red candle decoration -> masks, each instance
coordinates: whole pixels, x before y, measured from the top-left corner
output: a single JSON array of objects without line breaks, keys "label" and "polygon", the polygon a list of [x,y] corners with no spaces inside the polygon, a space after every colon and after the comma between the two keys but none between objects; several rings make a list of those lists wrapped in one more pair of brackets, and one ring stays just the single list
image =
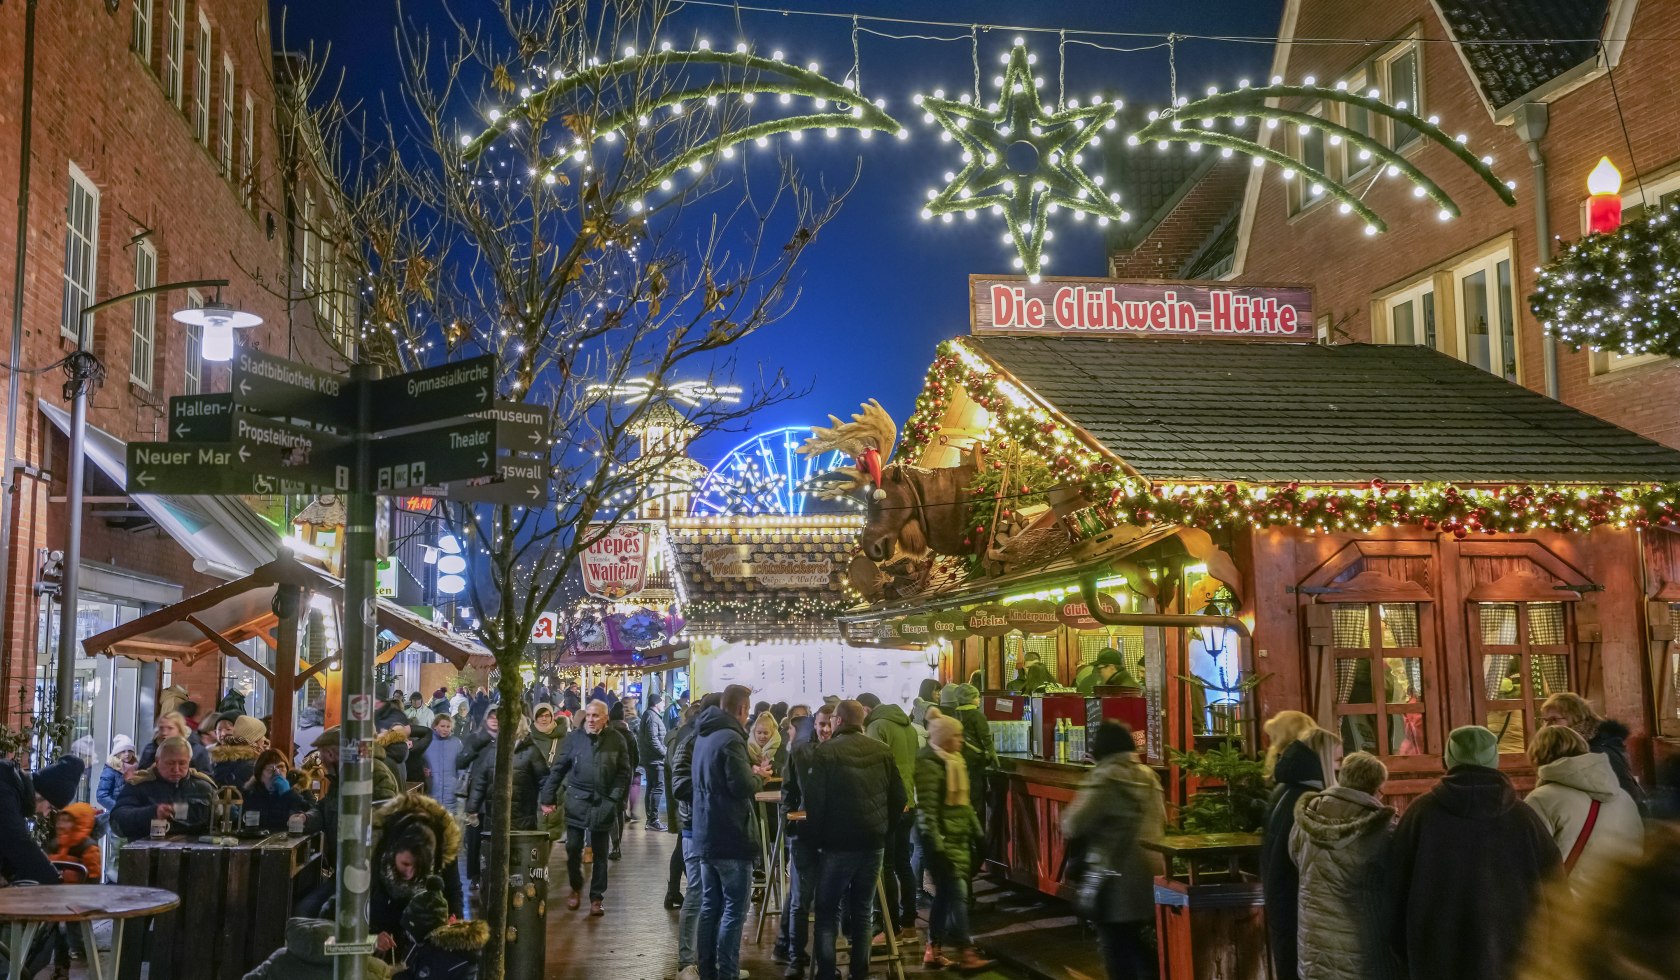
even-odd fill
[{"label": "red candle decoration", "polygon": [[1588,176],[1587,183],[1590,196],[1588,203],[1588,227],[1591,234],[1615,232],[1621,224],[1622,204],[1620,194],[1621,174],[1607,157],[1603,157]]}]

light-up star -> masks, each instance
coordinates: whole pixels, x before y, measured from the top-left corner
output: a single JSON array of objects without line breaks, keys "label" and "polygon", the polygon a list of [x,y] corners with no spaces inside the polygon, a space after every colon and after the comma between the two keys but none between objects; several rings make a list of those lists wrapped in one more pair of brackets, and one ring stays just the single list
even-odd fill
[{"label": "light-up star", "polygon": [[[1099,128],[1113,128],[1119,104],[1105,101],[1048,112],[1040,101],[1026,48],[1018,42],[1009,55],[998,103],[988,106],[924,96],[919,104],[962,146],[965,165],[922,211],[924,218],[991,208],[1006,217],[1009,237],[1018,254],[1017,264],[1036,282],[1043,265],[1048,213],[1061,207],[1096,215],[1101,223],[1124,219],[1118,194],[1107,193],[1079,166],[1079,154],[1097,139]],[[1009,159],[1013,147],[1016,160]]]}]

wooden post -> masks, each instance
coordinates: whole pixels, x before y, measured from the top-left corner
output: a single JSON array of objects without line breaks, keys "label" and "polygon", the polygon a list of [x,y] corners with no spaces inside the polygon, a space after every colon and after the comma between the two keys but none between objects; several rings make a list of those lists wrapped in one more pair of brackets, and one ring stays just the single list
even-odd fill
[{"label": "wooden post", "polygon": [[291,758],[293,753],[297,687],[299,618],[304,599],[300,587],[282,583],[277,586],[275,609],[278,615],[273,686],[274,700],[270,731],[271,744]]}]

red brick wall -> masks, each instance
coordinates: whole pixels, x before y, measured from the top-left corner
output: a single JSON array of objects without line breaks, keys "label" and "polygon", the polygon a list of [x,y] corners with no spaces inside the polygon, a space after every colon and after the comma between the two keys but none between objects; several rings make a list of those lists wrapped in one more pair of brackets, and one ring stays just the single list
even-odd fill
[{"label": "red brick wall", "polygon": [[1234,158],[1216,163],[1181,199],[1135,248],[1111,255],[1111,273],[1118,278],[1173,278],[1186,261],[1192,258],[1241,196],[1246,183],[1247,167],[1242,159]]},{"label": "red brick wall", "polygon": [[[1473,152],[1492,155],[1497,173],[1517,182],[1517,207],[1509,208],[1442,147],[1427,145],[1409,152],[1410,160],[1438,181],[1464,211],[1460,218],[1441,223],[1432,204],[1412,198],[1409,184],[1397,178],[1381,180],[1365,199],[1391,225],[1389,233],[1367,238],[1358,219],[1337,214],[1334,205],[1319,206],[1291,219],[1279,169],[1269,166],[1260,171],[1261,189],[1241,272],[1246,280],[1301,281],[1314,285],[1320,313],[1332,313],[1354,340],[1372,340],[1371,302],[1384,289],[1417,278],[1424,270],[1501,236],[1511,237],[1517,281],[1521,383],[1544,391],[1542,329],[1526,308],[1538,262],[1533,201],[1534,181],[1525,147],[1511,128],[1495,125],[1454,48],[1441,42],[1447,35],[1429,3],[1420,0],[1376,4],[1347,0],[1302,0],[1297,37],[1395,37],[1421,24],[1425,115],[1438,114],[1447,133],[1467,133]],[[1550,128],[1542,144],[1547,163],[1552,235],[1567,241],[1579,236],[1586,175],[1600,156],[1608,154],[1626,175],[1625,189],[1634,186],[1634,174],[1608,82],[1602,77],[1552,102]],[[1558,359],[1562,400],[1669,445],[1680,445],[1680,365],[1666,363],[1591,377],[1587,355],[1562,350]],[[1680,117],[1674,114],[1669,44],[1630,42],[1614,75],[1634,160],[1646,175],[1680,162]],[[1283,74],[1292,83],[1312,73],[1326,86],[1374,52],[1373,45],[1294,46]],[[1680,31],[1680,5],[1641,3],[1629,33],[1634,38],[1670,38]]]},{"label": "red brick wall", "polygon": [[[26,282],[23,296],[25,365],[49,365],[74,347],[59,328],[69,166],[73,161],[100,189],[95,299],[134,289],[132,237],[147,229],[158,252],[158,282],[206,278],[231,279],[222,297],[265,318],[253,339],[264,348],[326,365],[328,361],[305,304],[295,304],[290,325],[286,302],[255,283],[257,275],[274,287],[283,281],[287,229],[276,165],[268,4],[262,0],[187,0],[184,108],[165,99],[161,79],[168,0],[155,0],[151,58],[130,51],[130,4],[124,1],[113,16],[101,0],[66,0],[38,5],[34,122]],[[32,669],[35,635],[33,590],[38,548],[63,548],[64,507],[46,500],[64,495],[64,441],[35,407],[38,398],[64,407],[59,371],[25,375],[17,427],[20,459],[51,474],[51,483],[25,477],[18,493],[0,672],[9,706]],[[154,381],[150,393],[130,384],[132,308],[123,305],[97,315],[93,349],[107,368],[106,383],[91,397],[90,423],[125,440],[163,439],[162,415],[168,396],[182,392],[185,355],[184,332],[168,315],[186,304],[185,293],[159,296]],[[160,532],[115,532],[89,518],[83,558],[175,581],[190,595],[210,583],[190,570],[190,557]],[[24,3],[0,4],[0,156],[0,200],[17,199]],[[218,173],[221,75],[224,52],[235,63],[234,169],[240,168],[244,93],[254,95],[259,204],[249,212],[237,184]],[[207,12],[213,29],[211,139],[208,148],[195,141],[190,120],[199,10]],[[14,224],[8,219],[0,234],[0,306],[9,321],[13,302]],[[204,391],[227,390],[227,370],[207,371]]]}]

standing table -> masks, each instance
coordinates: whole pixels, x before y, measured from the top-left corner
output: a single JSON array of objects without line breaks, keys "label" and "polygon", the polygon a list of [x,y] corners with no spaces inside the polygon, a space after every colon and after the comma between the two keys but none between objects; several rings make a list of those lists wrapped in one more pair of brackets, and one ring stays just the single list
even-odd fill
[{"label": "standing table", "polygon": [[[9,954],[8,980],[23,980],[26,957],[41,926],[62,923],[77,923],[82,931],[89,975],[96,980],[114,977],[123,952],[125,924],[129,918],[147,917],[171,911],[180,904],[176,893],[161,889],[123,885],[78,884],[67,885],[20,886],[0,889],[0,920],[6,923]],[[104,919],[113,921],[111,968],[108,973],[100,960],[92,929],[92,922]]]}]

